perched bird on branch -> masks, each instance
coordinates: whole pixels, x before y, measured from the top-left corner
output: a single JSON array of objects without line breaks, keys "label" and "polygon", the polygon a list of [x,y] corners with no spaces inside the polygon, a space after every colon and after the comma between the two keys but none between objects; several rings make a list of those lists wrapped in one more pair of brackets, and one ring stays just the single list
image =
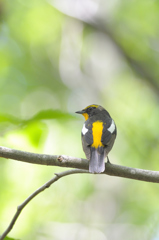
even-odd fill
[{"label": "perched bird on branch", "polygon": [[81,114],[85,117],[85,122],[83,126],[81,134],[82,134],[82,142],[83,150],[85,153],[86,157],[89,161],[89,172],[94,173],[99,173],[104,172],[105,168],[105,164],[104,160],[107,156],[107,161],[109,161],[108,156],[108,154],[112,148],[117,134],[117,131],[116,126],[113,120],[110,115],[103,107],[99,105],[93,104],[94,105],[89,105],[89,106],[80,111],[75,112]]}]

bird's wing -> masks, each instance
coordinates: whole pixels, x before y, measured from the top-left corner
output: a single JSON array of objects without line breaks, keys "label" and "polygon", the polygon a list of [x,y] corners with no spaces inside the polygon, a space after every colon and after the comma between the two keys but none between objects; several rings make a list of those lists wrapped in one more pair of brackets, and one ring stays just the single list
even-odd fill
[{"label": "bird's wing", "polygon": [[102,140],[101,140],[104,146],[106,147],[107,153],[111,150],[112,147],[116,137],[116,127],[114,122],[111,118],[111,120],[109,124],[104,124],[103,132],[102,136]]},{"label": "bird's wing", "polygon": [[91,125],[87,125],[84,123],[81,134],[82,134],[82,143],[83,151],[84,151],[86,156],[89,161],[90,159],[90,146],[91,146],[93,142],[92,129]]},{"label": "bird's wing", "polygon": [[86,126],[85,122],[82,129],[82,136],[85,141],[85,144],[88,146],[90,146],[93,142],[92,127],[92,125],[91,124],[87,124]]}]

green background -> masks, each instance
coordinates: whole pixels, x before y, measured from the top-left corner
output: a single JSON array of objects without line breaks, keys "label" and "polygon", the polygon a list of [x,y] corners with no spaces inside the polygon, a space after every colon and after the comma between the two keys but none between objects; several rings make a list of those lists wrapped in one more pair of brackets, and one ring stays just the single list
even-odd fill
[{"label": "green background", "polygon": [[[0,145],[12,148],[36,153],[55,154],[62,154],[79,157],[85,157],[81,145],[81,130],[84,118],[73,113],[91,104],[99,104],[107,109],[116,123],[118,131],[118,135],[113,149],[109,155],[110,161],[115,164],[158,171],[159,167],[159,76],[159,2],[147,0],[121,0],[107,1],[35,0],[6,0],[0,2]],[[157,184],[125,179],[103,175],[91,175],[79,174],[65,177],[61,179],[35,198],[22,212],[9,236],[16,239],[51,240],[49,239],[62,240],[66,239],[75,240],[159,240],[159,185]],[[27,164],[16,161],[1,158],[0,163],[0,234],[6,229],[17,207],[21,203],[34,191],[58,172],[66,170],[61,168]]]}]

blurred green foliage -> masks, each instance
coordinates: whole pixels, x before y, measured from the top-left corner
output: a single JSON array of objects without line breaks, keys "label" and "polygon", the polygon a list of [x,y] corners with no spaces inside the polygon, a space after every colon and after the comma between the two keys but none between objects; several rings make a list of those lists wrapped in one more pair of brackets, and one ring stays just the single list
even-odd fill
[{"label": "blurred green foliage", "polygon": [[[158,128],[159,110],[158,106],[159,100],[159,30],[159,2],[147,0],[114,1],[32,0],[25,1],[21,0],[0,0],[0,145],[26,151],[31,151],[36,153],[61,154],[84,157],[81,145],[80,133],[84,119],[75,116],[74,112],[94,103],[100,104],[108,110],[116,122],[118,130],[118,136],[110,156],[110,162],[127,166],[159,171],[158,160],[159,132]],[[139,239],[150,240],[159,240],[159,212],[158,197],[159,185],[155,184],[99,175],[79,175],[65,177],[37,197],[25,208],[9,236],[23,240],[33,239],[37,240],[52,239],[61,240],[65,239],[94,240],[135,240]],[[53,176],[55,172],[64,170],[57,167],[38,166],[5,159],[0,160],[0,194],[1,198],[0,211],[0,234],[6,229],[18,205],[22,202],[34,191]]]},{"label": "blurred green foliage", "polygon": [[5,237],[5,240],[19,240],[14,238],[13,238]]}]

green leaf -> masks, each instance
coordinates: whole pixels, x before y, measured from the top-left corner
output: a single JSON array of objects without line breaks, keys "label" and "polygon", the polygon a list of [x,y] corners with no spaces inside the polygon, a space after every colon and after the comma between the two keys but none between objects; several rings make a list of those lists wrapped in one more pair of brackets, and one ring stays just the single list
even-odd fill
[{"label": "green leaf", "polygon": [[23,130],[24,130],[24,131],[28,137],[30,142],[35,146],[33,147],[38,147],[41,142],[42,139],[44,139],[48,131],[48,128],[47,128],[45,123],[41,121],[36,122],[32,121],[34,122],[28,122],[28,123]]},{"label": "green leaf", "polygon": [[22,120],[24,119],[17,118],[11,115],[5,114],[0,114],[0,124],[5,123],[11,123],[15,125],[20,124],[26,125],[28,123],[36,121],[44,120],[55,119],[62,120],[66,120],[77,119],[77,117],[75,115],[67,113],[68,112],[61,112],[60,110],[56,110],[48,109],[50,110],[45,110],[41,111],[36,114],[31,118],[27,120]]},{"label": "green leaf", "polygon": [[8,237],[5,237],[4,240],[21,240],[19,239],[12,238]]},{"label": "green leaf", "polygon": [[72,114],[66,113],[67,112],[62,112],[58,110],[54,110],[50,109],[51,110],[47,110],[41,111],[34,116],[28,120],[24,121],[27,122],[41,120],[57,119],[62,120],[66,120],[77,119],[77,117]]},{"label": "green leaf", "polygon": [[21,120],[11,115],[6,114],[4,115],[5,114],[0,114],[0,123],[9,122],[14,124],[18,124],[22,121]]}]

